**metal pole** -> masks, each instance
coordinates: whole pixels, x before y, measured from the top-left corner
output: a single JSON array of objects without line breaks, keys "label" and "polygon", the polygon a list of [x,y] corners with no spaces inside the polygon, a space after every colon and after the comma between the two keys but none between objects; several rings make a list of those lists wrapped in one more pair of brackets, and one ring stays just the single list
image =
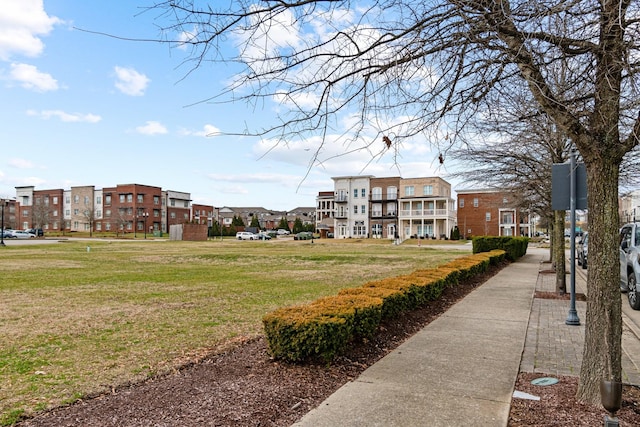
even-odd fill
[{"label": "metal pole", "polygon": [[145,241],[147,237],[146,226],[146,222],[148,214],[146,211],[143,215],[144,215],[144,237]]},{"label": "metal pole", "polygon": [[1,225],[0,230],[1,228],[0,242],[0,246],[5,246],[4,239],[4,214],[5,202],[4,200],[0,200],[2,206],[1,207],[1,214],[2,216],[1,221]]},{"label": "metal pole", "polygon": [[568,325],[580,325],[580,320],[577,313],[576,306],[575,281],[575,233],[576,211],[576,154],[575,149],[572,149],[570,156],[570,228],[570,249],[571,253],[570,258],[570,309],[565,323]]}]

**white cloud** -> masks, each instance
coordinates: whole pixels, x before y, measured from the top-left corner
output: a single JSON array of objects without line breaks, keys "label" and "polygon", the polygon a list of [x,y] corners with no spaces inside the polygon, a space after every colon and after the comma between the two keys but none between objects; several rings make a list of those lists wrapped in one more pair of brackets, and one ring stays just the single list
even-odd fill
[{"label": "white cloud", "polygon": [[187,136],[210,137],[217,136],[221,134],[221,130],[211,124],[205,124],[202,131],[195,131],[184,129],[181,132],[182,135]]},{"label": "white cloud", "polygon": [[96,123],[102,120],[101,116],[93,114],[71,113],[67,113],[63,111],[59,110],[41,110],[43,111],[28,110],[27,114],[31,116],[36,116],[40,117],[44,119],[49,119],[53,117],[57,117],[64,122],[79,122]]},{"label": "white cloud", "polygon": [[59,87],[57,81],[49,74],[41,72],[33,65],[12,63],[9,78],[15,81],[20,82],[21,86],[27,89],[42,92],[57,90]]},{"label": "white cloud", "polygon": [[155,121],[147,121],[144,126],[136,127],[136,131],[141,134],[148,135],[166,134],[168,131],[166,127],[159,122]]},{"label": "white cloud", "polygon": [[59,18],[47,15],[44,9],[43,0],[16,0],[12,1],[3,1],[0,16],[0,60],[9,60],[13,54],[17,54],[32,57],[38,56],[44,50],[44,45],[39,36],[46,35],[52,31],[54,25],[62,23]]},{"label": "white cloud", "polygon": [[178,36],[178,42],[177,48],[185,51],[190,44],[187,42],[193,42],[197,41],[197,29],[195,26],[192,32],[185,31],[181,32]]},{"label": "white cloud", "polygon": [[28,160],[19,158],[13,158],[9,160],[9,165],[15,168],[22,169],[30,169],[34,168],[34,167],[33,163]]},{"label": "white cloud", "polygon": [[126,95],[135,96],[142,96],[150,81],[150,79],[145,75],[140,73],[134,69],[115,66],[114,69],[117,80],[115,84],[116,88]]}]

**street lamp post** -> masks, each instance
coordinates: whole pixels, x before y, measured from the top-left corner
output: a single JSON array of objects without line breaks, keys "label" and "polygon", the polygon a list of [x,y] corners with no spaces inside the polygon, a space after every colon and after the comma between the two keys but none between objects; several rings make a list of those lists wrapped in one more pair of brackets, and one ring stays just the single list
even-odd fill
[{"label": "street lamp post", "polygon": [[0,246],[5,246],[4,239],[4,220],[5,212],[4,214],[5,207],[5,203],[9,203],[4,200],[0,199],[1,207],[1,222],[0,231],[1,229],[0,238]]},{"label": "street lamp post", "polygon": [[149,215],[149,213],[147,212],[145,212],[141,215],[143,216],[144,226],[144,237],[145,241],[147,237],[147,228],[146,226],[147,218]]}]

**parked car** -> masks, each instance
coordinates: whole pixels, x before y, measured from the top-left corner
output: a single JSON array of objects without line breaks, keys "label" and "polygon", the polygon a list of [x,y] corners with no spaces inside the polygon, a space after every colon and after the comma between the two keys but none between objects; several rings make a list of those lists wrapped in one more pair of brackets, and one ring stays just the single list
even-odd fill
[{"label": "parked car", "polygon": [[278,229],[276,233],[280,236],[281,235],[289,235],[291,231],[283,229]]},{"label": "parked car", "polygon": [[257,238],[261,240],[269,240],[272,238],[271,235],[266,232],[262,232],[262,231],[256,234]]},{"label": "parked car", "polygon": [[12,238],[23,239],[35,238],[37,236],[34,234],[26,232],[28,231],[18,230],[14,230],[10,233],[12,234]]},{"label": "parked car", "polygon": [[313,233],[311,232],[300,232],[294,235],[294,240],[309,240],[313,239]]},{"label": "parked car", "polygon": [[585,232],[582,237],[577,243],[576,248],[577,255],[576,256],[578,265],[582,266],[583,270],[587,268],[588,248],[588,240],[589,236],[588,232]]},{"label": "parked car", "polygon": [[626,292],[630,306],[635,310],[640,310],[640,291],[638,288],[638,284],[640,277],[640,266],[639,262],[640,250],[640,224],[632,223],[623,226],[620,231],[620,245],[619,249],[620,263],[620,287],[622,292]]},{"label": "parked car", "polygon": [[253,233],[249,232],[243,232],[237,232],[236,234],[236,238],[239,240],[255,240],[259,237]]},{"label": "parked car", "polygon": [[4,229],[6,230],[2,230],[2,237],[6,239],[7,238],[14,238],[13,234],[12,233],[13,230],[12,230]]},{"label": "parked car", "polygon": [[42,237],[44,236],[44,232],[42,228],[33,228],[25,230],[26,231],[29,233],[33,234],[37,237]]}]

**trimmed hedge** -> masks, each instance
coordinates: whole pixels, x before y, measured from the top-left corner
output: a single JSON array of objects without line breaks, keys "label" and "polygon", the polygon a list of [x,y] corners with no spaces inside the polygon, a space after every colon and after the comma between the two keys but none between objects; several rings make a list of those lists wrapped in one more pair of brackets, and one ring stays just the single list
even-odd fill
[{"label": "trimmed hedge", "polygon": [[525,237],[511,237],[503,236],[499,237],[493,236],[485,236],[481,237],[474,237],[472,240],[473,254],[487,252],[497,249],[503,249],[506,253],[507,259],[514,261],[526,254],[529,238]]},{"label": "trimmed hedge", "polygon": [[338,295],[321,298],[308,304],[281,308],[265,315],[262,320],[271,355],[275,358],[291,362],[300,362],[311,359],[320,359],[328,363],[354,340],[371,338],[375,333],[382,320],[416,308],[440,297],[446,287],[456,285],[461,281],[487,270],[490,265],[500,263],[506,256],[505,250],[495,250],[485,253],[479,253],[457,259],[435,268],[417,270],[410,274],[368,282],[360,287],[341,290]]}]

